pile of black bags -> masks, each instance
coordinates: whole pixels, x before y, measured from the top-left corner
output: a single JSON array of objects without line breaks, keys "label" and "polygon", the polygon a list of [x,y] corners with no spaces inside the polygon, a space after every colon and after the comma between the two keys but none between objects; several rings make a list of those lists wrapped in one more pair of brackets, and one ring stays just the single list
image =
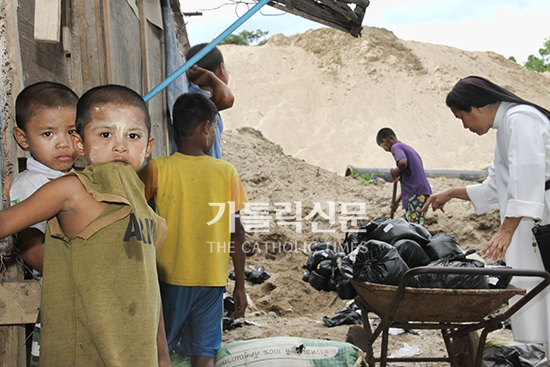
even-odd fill
[{"label": "pile of black bags", "polygon": [[[358,232],[347,234],[342,246],[342,270],[351,275],[357,281],[398,286],[404,275],[409,269],[422,266],[439,267],[459,267],[482,268],[486,265],[480,261],[467,258],[474,250],[463,253],[455,236],[443,233],[432,236],[423,226],[408,222],[402,218],[391,219],[387,216],[375,218],[367,224],[362,224]],[[336,264],[336,256],[332,245],[325,242],[319,242],[312,245],[312,252],[304,268],[306,269],[303,280],[309,282],[316,290],[337,291],[342,299],[351,299],[357,294],[347,279],[340,274]],[[428,273],[418,275],[411,279],[408,286],[422,288],[473,289],[506,288],[510,280],[503,277],[492,279],[482,275],[439,274]],[[490,265],[494,267],[504,267],[504,263]]]},{"label": "pile of black bags", "polygon": [[[377,217],[367,225],[363,225],[357,234],[348,236],[344,244],[352,250],[343,260],[351,267],[354,280],[389,285],[398,285],[406,272],[410,269],[421,266],[440,267],[460,267],[483,268],[485,263],[466,257],[475,251],[463,253],[455,236],[442,233],[433,236],[422,226],[413,223],[409,223],[402,218],[392,219],[388,217]],[[487,276],[479,275],[443,274],[427,273],[418,275],[412,278],[408,286],[422,288],[472,289],[505,288],[511,279],[499,278],[489,284]],[[494,267],[504,266],[495,263]]]}]

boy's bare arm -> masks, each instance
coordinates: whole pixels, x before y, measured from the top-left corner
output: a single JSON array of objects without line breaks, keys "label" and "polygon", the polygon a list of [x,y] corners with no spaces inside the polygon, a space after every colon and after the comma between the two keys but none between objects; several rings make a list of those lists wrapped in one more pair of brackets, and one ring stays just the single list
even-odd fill
[{"label": "boy's bare arm", "polygon": [[[28,198],[15,205],[0,211],[0,239],[21,231],[35,224],[52,218],[62,211],[71,209],[69,203],[75,191],[70,187],[75,185],[70,178],[78,181],[77,177],[62,177],[46,184],[40,188]],[[81,187],[82,185],[78,182]]]},{"label": "boy's bare arm", "polygon": [[231,235],[231,244],[232,242],[231,255],[235,272],[235,287],[233,295],[235,306],[235,311],[233,314],[234,317],[239,317],[244,315],[247,305],[247,300],[245,288],[244,270],[245,266],[245,255],[243,247],[245,240],[245,234],[244,229],[240,220],[239,211],[235,215],[235,231]]},{"label": "boy's bare arm", "polygon": [[58,178],[46,184],[40,188],[28,198],[16,205],[0,211],[0,239],[21,231],[35,224],[57,216],[64,234],[69,237],[75,236],[104,211],[109,204],[96,201],[86,190],[78,178],[71,175]]},{"label": "boy's bare arm", "polygon": [[20,232],[19,233],[19,248],[21,252],[21,256],[26,263],[39,272],[42,273],[43,269],[44,247],[43,245],[44,241],[44,233],[36,228],[27,228]]},{"label": "boy's bare arm", "polygon": [[145,186],[145,197],[147,201],[151,200],[154,196],[157,190],[158,180],[158,169],[154,161],[151,161],[137,173],[139,177]]},{"label": "boy's bare arm", "polygon": [[230,88],[212,72],[195,65],[187,71],[187,77],[190,82],[199,85],[203,89],[208,90],[212,95],[211,99],[219,111],[221,111],[232,107],[234,102],[234,96]]},{"label": "boy's bare arm", "polygon": [[391,169],[390,172],[392,175],[392,176],[396,177],[396,178],[401,176],[408,166],[408,162],[407,159],[402,159],[397,162],[397,167]]},{"label": "boy's bare arm", "polygon": [[171,367],[171,364],[166,337],[163,316],[162,307],[161,307],[157,338],[158,359],[159,367]]}]

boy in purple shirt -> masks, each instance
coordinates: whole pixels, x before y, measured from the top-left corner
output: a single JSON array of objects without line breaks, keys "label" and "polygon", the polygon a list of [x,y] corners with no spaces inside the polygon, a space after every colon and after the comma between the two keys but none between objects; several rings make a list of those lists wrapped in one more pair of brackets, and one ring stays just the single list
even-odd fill
[{"label": "boy in purple shirt", "polygon": [[405,211],[404,218],[409,222],[425,225],[425,212],[420,211],[429,197],[432,193],[431,188],[426,177],[422,161],[418,153],[411,147],[399,141],[396,136],[393,130],[389,128],[382,128],[377,135],[377,144],[386,151],[391,152],[396,162],[397,166],[390,170],[393,178],[397,179],[401,178],[401,195],[392,206],[396,204],[401,198],[402,206]]}]

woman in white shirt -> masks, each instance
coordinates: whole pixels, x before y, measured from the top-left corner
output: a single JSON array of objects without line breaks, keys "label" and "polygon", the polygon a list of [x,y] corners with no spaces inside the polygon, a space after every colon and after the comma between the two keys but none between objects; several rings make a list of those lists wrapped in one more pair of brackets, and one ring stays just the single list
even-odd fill
[{"label": "woman in white shirt", "polygon": [[[483,135],[492,128],[497,130],[494,160],[489,168],[488,177],[483,183],[460,188],[450,189],[430,196],[423,210],[431,205],[433,210],[439,209],[443,210],[444,204],[454,197],[473,202],[477,214],[481,214],[499,206],[501,215],[501,228],[483,248],[482,253],[495,260],[505,258],[507,265],[517,269],[545,270],[532,231],[535,221],[545,224],[550,222],[549,205],[550,199],[550,153],[550,111],[524,100],[505,89],[481,77],[471,76],[460,80],[447,96],[446,103],[456,117],[462,121],[464,127],[479,135]],[[512,317],[512,330],[516,341],[528,343],[545,343],[546,353],[550,357],[549,343],[550,339],[550,290],[546,289],[543,293],[527,304]],[[514,278],[514,285],[527,289],[533,288],[541,279]],[[547,366],[547,360],[536,366]]]}]

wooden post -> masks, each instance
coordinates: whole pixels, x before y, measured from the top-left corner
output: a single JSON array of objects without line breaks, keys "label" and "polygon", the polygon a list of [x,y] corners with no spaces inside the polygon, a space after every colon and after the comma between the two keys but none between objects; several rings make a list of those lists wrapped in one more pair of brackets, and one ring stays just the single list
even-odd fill
[{"label": "wooden post", "polygon": [[[26,359],[25,325],[10,324],[12,325],[0,325],[0,366],[7,367],[25,367],[27,358]],[[12,261],[4,272],[0,276],[0,288],[4,283],[4,281],[8,279],[13,280],[18,279],[22,279],[22,273],[20,267],[15,261]],[[4,303],[3,308],[7,309],[14,306],[10,301]]]}]

